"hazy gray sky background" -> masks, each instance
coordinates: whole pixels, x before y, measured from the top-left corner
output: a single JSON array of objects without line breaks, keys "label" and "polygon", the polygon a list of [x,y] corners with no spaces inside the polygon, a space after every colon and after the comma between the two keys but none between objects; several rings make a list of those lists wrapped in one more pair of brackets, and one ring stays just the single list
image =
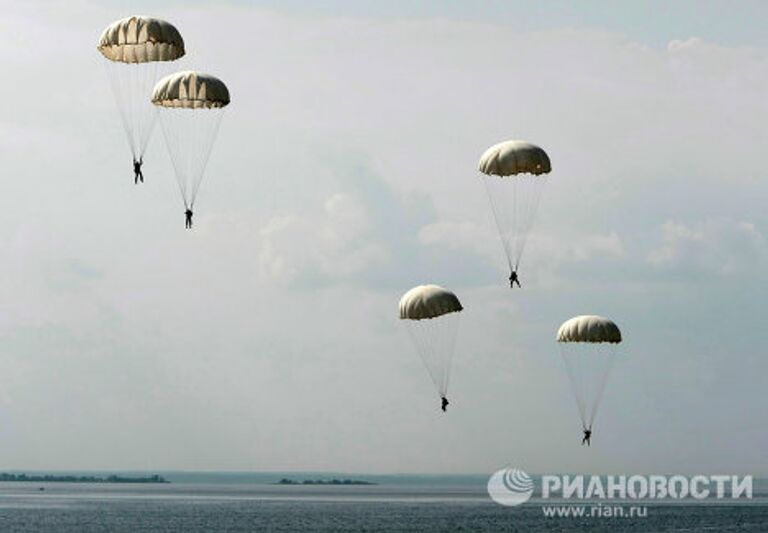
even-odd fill
[{"label": "hazy gray sky background", "polygon": [[[612,472],[665,471],[767,474],[768,412],[766,408],[768,256],[764,154],[768,139],[768,4],[757,2],[579,2],[418,2],[324,2],[307,9],[301,2],[2,2],[0,157],[4,184],[0,202],[0,455],[2,468],[75,469],[337,470],[371,472],[484,472],[512,464],[533,472],[589,470]],[[139,13],[166,18],[182,31],[189,53],[178,67],[205,70],[226,80],[233,96],[199,196],[194,232],[183,231],[183,209],[159,129],[147,150],[145,186],[133,187],[129,153],[96,42],[102,29],[116,18]],[[523,291],[506,290],[504,260],[475,165],[484,148],[506,138],[526,138],[547,148],[554,167],[522,269]],[[553,336],[561,321],[582,312],[609,315],[621,326],[626,340],[598,417],[593,448],[579,447],[580,424]],[[448,415],[439,414],[434,389],[397,318],[397,300],[405,290],[425,281],[455,290],[466,307],[459,334]]]}]

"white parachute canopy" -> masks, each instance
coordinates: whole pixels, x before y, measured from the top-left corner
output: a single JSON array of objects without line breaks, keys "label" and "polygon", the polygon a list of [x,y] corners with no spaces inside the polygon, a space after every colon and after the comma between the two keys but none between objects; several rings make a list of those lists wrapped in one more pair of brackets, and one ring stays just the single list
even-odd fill
[{"label": "white parachute canopy", "polygon": [[528,142],[517,140],[511,140],[496,144],[485,151],[480,159],[478,168],[482,175],[496,224],[507,259],[510,271],[517,271],[534,221],[547,175],[552,169],[548,155],[542,148]]},{"label": "white parachute canopy", "polygon": [[621,333],[617,325],[609,319],[594,315],[581,315],[568,320],[560,326],[557,335],[560,350],[577,405],[583,428],[591,429],[598,410],[618,346],[622,341]]},{"label": "white parachute canopy", "polygon": [[99,41],[98,50],[107,59],[106,64],[108,73],[130,148],[135,161],[142,160],[154,126],[156,114],[148,99],[157,80],[164,75],[172,62],[185,55],[184,42],[179,32],[172,24],[159,19],[141,16],[133,16],[112,23],[103,32]]},{"label": "white parachute canopy", "polygon": [[407,326],[410,335],[439,395],[445,399],[450,379],[450,373],[458,324],[459,313],[464,308],[455,294],[437,285],[421,285],[413,288],[403,295],[399,303],[400,317]]},{"label": "white parachute canopy", "polygon": [[224,108],[231,102],[227,86],[219,79],[211,75],[193,71],[184,71],[169,75],[157,82],[152,95],[152,103],[158,108],[162,127],[167,146],[172,160],[183,201],[187,209],[192,210],[219,127]]}]

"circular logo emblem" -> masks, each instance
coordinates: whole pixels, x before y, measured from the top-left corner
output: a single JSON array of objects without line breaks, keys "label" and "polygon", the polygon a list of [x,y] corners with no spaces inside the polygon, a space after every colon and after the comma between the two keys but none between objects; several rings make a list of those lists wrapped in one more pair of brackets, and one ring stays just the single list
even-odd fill
[{"label": "circular logo emblem", "polygon": [[534,490],[534,484],[531,478],[524,471],[514,468],[507,468],[495,472],[490,478],[487,485],[487,489],[490,496],[496,503],[507,506],[516,506],[524,503],[529,500]]}]

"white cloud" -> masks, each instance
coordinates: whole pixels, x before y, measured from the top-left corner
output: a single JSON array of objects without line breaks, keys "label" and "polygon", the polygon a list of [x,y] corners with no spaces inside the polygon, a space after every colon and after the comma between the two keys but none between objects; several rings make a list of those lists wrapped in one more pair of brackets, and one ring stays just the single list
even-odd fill
[{"label": "white cloud", "polygon": [[287,283],[299,281],[322,282],[327,279],[344,281],[375,264],[388,262],[389,254],[383,243],[373,241],[374,236],[370,233],[370,220],[360,199],[346,193],[336,193],[325,200],[321,214],[290,215],[274,217],[259,231],[260,241],[259,261],[263,277]]},{"label": "white cloud", "polygon": [[458,221],[442,220],[422,227],[418,233],[419,242],[427,246],[443,246],[452,250],[464,250],[495,258],[498,254],[499,241],[495,234],[495,228],[478,226],[474,221]]},{"label": "white cloud", "polygon": [[623,241],[615,231],[603,234],[599,233],[589,234],[576,234],[541,237],[537,243],[540,249],[540,254],[543,262],[563,264],[622,258],[625,254],[625,249]]},{"label": "white cloud", "polygon": [[[625,247],[617,232],[587,234],[575,234],[558,235],[550,233],[544,234],[533,231],[529,238],[528,248],[535,250],[531,253],[537,257],[537,262],[553,265],[621,258],[625,255]],[[444,220],[422,227],[419,233],[419,241],[426,246],[442,246],[454,250],[459,250],[484,256],[489,260],[498,260],[501,246],[495,227],[480,227],[470,221],[457,222]]]},{"label": "white cloud", "polygon": [[691,272],[700,271],[718,272],[728,274],[738,274],[763,269],[768,258],[768,250],[764,236],[758,231],[752,223],[725,218],[710,218],[691,226],[670,220],[661,225],[662,244],[648,254],[647,261],[655,267],[677,269]]},{"label": "white cloud", "polygon": [[[766,286],[765,257],[764,154],[767,69],[764,50],[712,46],[704,38],[658,50],[613,33],[585,30],[510,32],[504,23],[299,16],[250,7],[170,5],[162,15],[177,24],[190,44],[186,67],[206,69],[228,81],[233,96],[198,199],[195,231],[187,232],[161,136],[151,142],[144,187],[133,186],[125,140],[95,44],[102,27],[119,16],[107,3],[14,3],[1,26],[22,40],[0,52],[0,64],[14,79],[0,87],[5,106],[0,112],[0,135],[5,183],[0,221],[3,354],[10,362],[4,383],[0,449],[8,467],[27,468],[44,460],[56,468],[154,466],[213,468],[294,465],[300,468],[480,471],[521,455],[539,470],[611,467],[603,454],[578,465],[564,436],[573,414],[567,391],[557,389],[560,366],[550,366],[552,328],[573,314],[597,309],[622,318],[638,355],[626,363],[646,371],[623,377],[601,417],[617,440],[615,464],[652,468],[655,431],[638,434],[636,427],[654,427],[659,409],[638,408],[637,397],[666,398],[675,392],[657,385],[662,348],[684,361],[693,336],[712,347],[710,369],[727,368],[740,387],[732,394],[746,411],[763,395],[765,368],[756,328],[743,327],[741,361],[755,361],[754,368],[732,364],[726,341],[680,327],[679,316],[708,310],[683,274],[659,291],[626,267],[646,259],[649,235],[665,220],[706,222],[669,223],[641,275],[670,268],[685,274],[708,263],[744,275],[728,281],[752,289]],[[526,255],[523,292],[506,289],[503,255],[474,164],[487,145],[513,136],[543,144],[555,166]],[[455,375],[456,407],[449,423],[435,416],[429,381],[405,338],[396,337],[396,300],[409,286],[426,281],[442,282],[460,293],[466,308]],[[724,400],[692,387],[685,391],[696,408],[665,419],[670,427],[703,418],[701,432],[672,429],[665,439],[685,445],[714,425],[721,430],[705,439],[725,462],[753,449],[728,434],[732,417],[709,416]],[[546,268],[568,280],[556,289],[533,278]],[[736,307],[730,290],[710,296],[716,308]],[[61,426],[73,419],[88,443]],[[679,365],[696,382],[700,366]],[[513,408],[519,398],[534,398],[525,411]],[[606,270],[620,271],[603,290]],[[685,339],[658,344],[681,330]]]}]

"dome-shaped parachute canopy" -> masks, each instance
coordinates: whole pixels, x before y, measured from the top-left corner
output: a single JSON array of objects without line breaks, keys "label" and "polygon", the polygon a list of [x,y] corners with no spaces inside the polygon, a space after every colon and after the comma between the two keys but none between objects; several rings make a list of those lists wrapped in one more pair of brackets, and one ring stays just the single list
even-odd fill
[{"label": "dome-shaped parachute canopy", "polygon": [[[510,140],[493,145],[487,149],[480,158],[478,169],[483,180],[511,274],[517,272],[535,219],[547,174],[551,171],[550,159],[543,149],[526,141]],[[503,179],[509,176],[517,176],[513,179]],[[514,283],[511,276],[510,284]]]},{"label": "dome-shaped parachute canopy", "polygon": [[431,319],[450,313],[462,311],[463,308],[457,296],[453,293],[437,285],[421,285],[411,289],[402,296],[399,303],[400,319],[414,320]]},{"label": "dome-shaped parachute canopy", "polygon": [[155,86],[151,101],[157,108],[169,152],[172,160],[183,201],[188,211],[193,208],[210,154],[217,134],[224,109],[230,102],[230,94],[224,82],[211,75],[193,71],[181,71],[162,78]]},{"label": "dome-shaped parachute canopy", "polygon": [[568,320],[560,326],[556,338],[576,402],[583,429],[591,431],[604,391],[619,345],[622,341],[621,333],[617,325],[609,319],[594,315],[581,315]]},{"label": "dome-shaped parachute canopy", "polygon": [[478,167],[479,171],[486,175],[507,176],[521,174],[539,175],[551,172],[551,164],[548,156],[543,149],[526,141],[512,140],[496,144],[487,149],[480,158]]},{"label": "dome-shaped parachute canopy", "polygon": [[[417,351],[423,362],[441,398],[445,400],[448,390],[451,372],[451,367],[460,312],[463,308],[457,296],[446,289],[436,285],[421,285],[411,289],[402,296],[399,303],[400,318],[411,336]],[[441,405],[444,411],[447,404]]]},{"label": "dome-shaped parachute canopy", "polygon": [[622,340],[621,333],[617,325],[612,321],[604,317],[593,315],[582,315],[570,319],[563,323],[560,327],[557,334],[557,342],[566,343],[574,342],[581,343],[620,343]]},{"label": "dome-shaped parachute canopy", "polygon": [[112,23],[104,30],[100,38],[98,49],[107,59],[117,62],[130,63],[142,63],[164,61],[173,61],[185,55],[184,41],[178,30],[169,22],[159,19],[141,16],[133,16]]},{"label": "dome-shaped parachute canopy", "polygon": [[230,104],[230,97],[228,89],[224,82],[211,75],[194,71],[182,71],[165,77],[156,84],[152,96],[152,103],[158,106],[169,108],[197,109],[202,108],[222,108]]}]

